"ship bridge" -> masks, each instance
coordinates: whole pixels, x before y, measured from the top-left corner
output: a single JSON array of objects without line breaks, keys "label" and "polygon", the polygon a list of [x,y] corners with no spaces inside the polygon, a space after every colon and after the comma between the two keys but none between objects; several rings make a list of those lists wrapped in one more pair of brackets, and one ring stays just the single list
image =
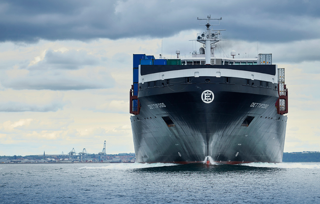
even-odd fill
[{"label": "ship bridge", "polygon": [[[180,58],[180,51],[176,51],[177,58],[173,59],[165,59],[161,54],[158,60],[153,55],[137,54],[133,54],[133,84],[130,91],[130,113],[135,115],[139,114],[140,107],[139,102],[139,90],[157,87],[163,87],[172,83],[177,83],[173,80],[191,82],[193,78],[202,78],[206,84],[215,81],[212,77],[219,79],[223,83],[232,84],[236,83],[240,85],[249,85],[253,87],[258,88],[257,92],[261,93],[270,94],[267,90],[271,89],[276,94],[282,97],[279,104],[282,104],[282,114],[287,113],[287,108],[288,96],[286,87],[284,83],[284,68],[278,69],[277,65],[272,63],[272,53],[261,53],[255,58],[244,58],[236,57],[236,53],[233,49],[231,52],[231,57],[218,57],[213,54],[217,43],[221,41],[219,37],[222,30],[214,30],[210,29],[210,21],[215,20],[220,22],[223,18],[213,19],[209,16],[205,19],[198,18],[198,20],[206,20],[206,31],[198,34],[196,41],[202,44],[198,52],[193,50],[191,58]],[[281,76],[277,73],[281,70]],[[281,89],[279,93],[279,88]]]}]

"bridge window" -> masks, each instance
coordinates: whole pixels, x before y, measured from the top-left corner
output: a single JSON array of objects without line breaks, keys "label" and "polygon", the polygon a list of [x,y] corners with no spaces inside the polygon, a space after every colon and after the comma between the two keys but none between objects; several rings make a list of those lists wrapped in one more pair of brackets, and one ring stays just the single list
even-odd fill
[{"label": "bridge window", "polygon": [[246,62],[241,62],[241,65],[246,65]]},{"label": "bridge window", "polygon": [[249,62],[246,64],[250,65],[253,65],[253,62]]},{"label": "bridge window", "polygon": [[234,65],[240,65],[240,62],[234,62]]}]

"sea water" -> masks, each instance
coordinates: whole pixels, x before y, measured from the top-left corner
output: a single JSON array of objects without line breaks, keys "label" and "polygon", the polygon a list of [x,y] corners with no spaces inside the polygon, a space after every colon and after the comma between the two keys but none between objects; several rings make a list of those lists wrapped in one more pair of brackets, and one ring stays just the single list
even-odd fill
[{"label": "sea water", "polygon": [[108,164],[104,163],[98,164],[77,163],[79,164],[0,164],[0,203],[131,203],[260,203],[320,203],[320,163],[282,163],[278,164],[260,163],[255,163],[239,165],[207,165],[203,164],[191,165],[157,164]]}]

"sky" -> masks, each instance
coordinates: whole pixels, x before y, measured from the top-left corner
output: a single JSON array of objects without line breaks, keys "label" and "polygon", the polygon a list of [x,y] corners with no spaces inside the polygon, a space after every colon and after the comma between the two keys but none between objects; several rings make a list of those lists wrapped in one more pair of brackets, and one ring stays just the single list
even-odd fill
[{"label": "sky", "polygon": [[146,1],[138,0],[67,0],[21,0],[9,1],[0,0],[0,155],[19,155],[42,154],[55,154],[68,153],[74,147],[77,153],[86,148],[88,153],[97,153],[102,150],[104,139],[107,143],[107,153],[134,152],[129,110],[129,90],[132,83],[132,53],[144,53],[158,57],[161,52],[167,58],[174,57],[176,50],[180,50],[182,58],[201,46],[193,41],[199,32],[204,30],[204,21],[196,21],[197,17],[204,18],[208,15],[223,19],[220,24],[212,27],[218,29],[227,29],[220,34],[222,40],[216,50],[216,56],[229,57],[232,50],[240,54],[236,57],[256,57],[258,53],[273,53],[273,62],[282,68],[286,68],[286,83],[289,90],[289,109],[285,148],[285,152],[309,151],[320,151],[320,8],[320,1],[312,0],[284,0],[280,1],[232,0],[217,1],[213,0],[150,0]]}]

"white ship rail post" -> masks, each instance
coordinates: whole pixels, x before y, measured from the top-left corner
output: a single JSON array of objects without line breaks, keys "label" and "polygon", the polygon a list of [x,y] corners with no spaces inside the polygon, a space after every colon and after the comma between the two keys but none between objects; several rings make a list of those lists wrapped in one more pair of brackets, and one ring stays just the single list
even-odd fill
[{"label": "white ship rail post", "polygon": [[222,20],[222,17],[217,19],[215,19],[211,18],[211,15],[208,15],[207,18],[203,19],[198,17],[197,20],[206,20],[208,24],[204,25],[207,27],[207,31],[202,33],[199,37],[198,35],[197,41],[201,43],[205,46],[205,53],[206,65],[211,65],[211,51],[213,56],[214,56],[214,48],[216,43],[220,41],[219,37],[220,33],[220,31],[225,31],[223,30],[210,30],[210,25],[211,27],[210,21],[213,20],[218,20],[218,21]]}]

